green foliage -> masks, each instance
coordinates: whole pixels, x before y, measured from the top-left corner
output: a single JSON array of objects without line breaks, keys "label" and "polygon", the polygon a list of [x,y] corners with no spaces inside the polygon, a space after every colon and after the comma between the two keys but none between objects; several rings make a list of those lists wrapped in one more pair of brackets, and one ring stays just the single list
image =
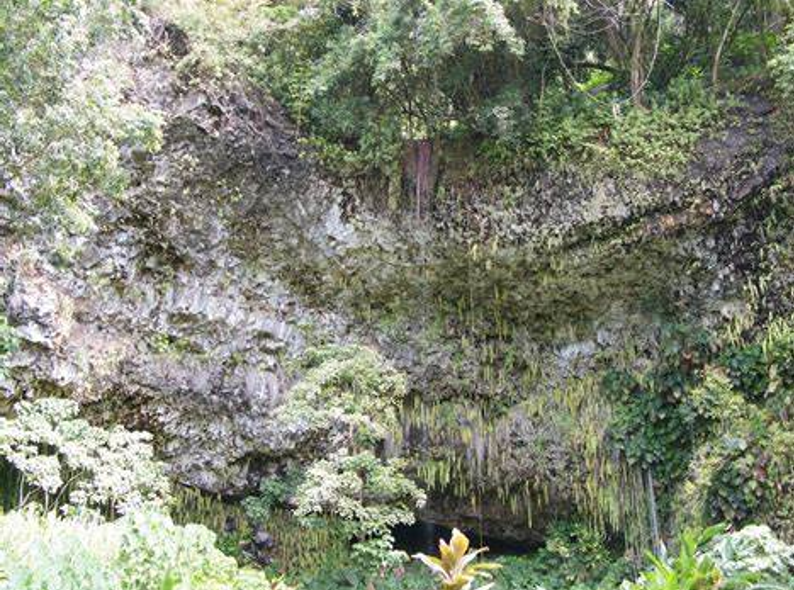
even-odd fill
[{"label": "green foliage", "polygon": [[246,71],[254,66],[252,54],[247,45],[251,37],[266,24],[264,16],[267,12],[264,3],[250,0],[227,0],[221,3],[211,0],[142,0],[141,4],[149,11],[181,28],[189,36],[188,53],[177,57],[176,70],[192,78],[195,83],[209,84],[212,79],[223,80]]},{"label": "green foliage", "polygon": [[640,108],[623,102],[617,94],[602,94],[595,100],[581,95],[572,97],[563,87],[551,88],[539,103],[535,120],[526,140],[526,147],[516,146],[532,161],[541,165],[584,165],[594,171],[657,176],[674,174],[689,160],[698,141],[706,131],[718,121],[720,107],[716,99],[706,88],[699,76],[682,76],[672,81],[665,92],[652,95],[650,108]]},{"label": "green foliage", "polygon": [[176,524],[183,525],[193,523],[202,525],[208,528],[217,535],[216,545],[225,554],[240,560],[244,560],[243,549],[243,544],[251,539],[251,530],[244,510],[240,503],[222,499],[220,495],[207,494],[195,488],[176,486],[173,492],[168,512]]},{"label": "green foliage", "polygon": [[155,460],[150,435],[142,432],[131,432],[119,426],[107,430],[93,426],[78,416],[78,404],[70,400],[46,398],[30,402],[21,402],[16,405],[14,418],[0,418],[0,456],[17,470],[20,476],[18,504],[23,505],[32,499],[39,499],[45,507],[98,508],[112,515],[117,512],[124,513],[143,506],[158,506],[167,501],[169,485],[161,464]]},{"label": "green foliage", "polygon": [[683,531],[678,540],[678,553],[673,559],[663,559],[649,555],[653,568],[645,573],[634,583],[625,583],[620,587],[625,590],[659,590],[760,589],[780,590],[791,587],[794,577],[794,548],[776,539],[767,526],[749,526],[737,532],[720,534],[724,529],[724,525],[715,525],[698,534],[691,530]]},{"label": "green foliage", "polygon": [[[305,375],[301,381],[292,388],[287,399],[277,412],[276,421],[287,430],[299,429],[304,432],[301,451],[321,453],[328,449],[352,448],[350,449],[373,448],[386,438],[389,433],[397,430],[397,412],[405,393],[405,377],[390,367],[375,350],[359,346],[330,346],[307,351],[304,362]],[[312,448],[312,442],[319,442],[319,446]]]},{"label": "green foliage", "polygon": [[353,547],[354,555],[360,563],[382,568],[394,567],[406,558],[402,552],[394,551],[391,530],[396,525],[414,523],[414,510],[424,505],[425,495],[403,472],[404,464],[398,459],[383,461],[368,451],[352,455],[343,452],[335,453],[327,459],[317,461],[308,468],[304,480],[297,489],[295,500],[296,506],[295,513],[307,526],[311,526],[314,515],[331,516],[340,519],[347,531],[348,536],[355,541]]},{"label": "green foliage", "polygon": [[[304,376],[292,389],[275,416],[278,426],[284,430],[286,440],[294,440],[295,449],[300,455],[300,463],[283,475],[262,479],[259,496],[246,499],[245,508],[254,520],[267,524],[277,509],[295,505],[294,513],[305,527],[326,526],[331,522],[341,527],[346,539],[354,541],[353,552],[357,562],[373,568],[392,566],[405,558],[404,554],[394,551],[391,529],[395,525],[413,523],[413,510],[424,502],[424,493],[403,473],[405,466],[398,458],[385,461],[376,456],[387,437],[399,430],[398,411],[405,394],[405,379],[372,349],[356,346],[330,346],[307,351],[303,362]],[[304,553],[298,545],[294,553]]]},{"label": "green foliage", "polygon": [[545,558],[554,574],[570,584],[584,584],[593,580],[604,580],[616,577],[611,570],[617,569],[619,573],[625,573],[626,564],[621,562],[607,547],[605,533],[579,522],[567,523],[563,522],[552,527],[548,535],[545,546],[541,553],[541,558]]},{"label": "green foliage", "polygon": [[411,564],[404,569],[392,570],[373,576],[370,570],[349,565],[325,570],[322,574],[302,579],[300,585],[301,590],[338,590],[343,589],[354,590],[429,590],[429,580],[426,572]]},{"label": "green foliage", "polygon": [[698,375],[696,371],[709,353],[704,333],[692,333],[682,326],[667,326],[661,338],[659,360],[645,373],[611,372],[606,375],[603,385],[605,392],[617,403],[610,432],[614,446],[622,452],[630,463],[653,468],[659,480],[674,480],[685,472],[695,444],[709,423],[700,419],[696,404],[691,404],[685,393],[697,383]]},{"label": "green foliage", "polygon": [[244,564],[254,558],[249,552],[255,525],[259,525],[273,537],[274,545],[266,554],[273,562],[265,569],[297,582],[340,568],[352,560],[348,533],[338,519],[321,517],[313,518],[310,527],[304,526],[285,506],[295,491],[296,484],[290,472],[285,478],[272,477],[262,480],[262,496],[249,496],[240,502],[205,493],[193,488],[176,488],[169,512],[176,523],[182,525],[194,523],[207,527],[217,535],[216,546],[225,554]]},{"label": "green foliage", "polygon": [[126,175],[121,165],[122,145],[133,150],[153,151],[160,143],[160,117],[124,96],[132,79],[114,42],[122,38],[131,39],[135,34],[132,9],[125,0],[64,0],[53,2],[24,0],[0,5],[0,162],[3,168],[3,182],[19,202],[32,207],[43,207],[76,229],[84,230],[92,226],[90,194],[98,192],[118,196],[124,186]]},{"label": "green foliage", "polygon": [[[739,19],[732,15],[733,2],[715,5],[705,0],[682,3],[547,1],[474,0],[398,1],[298,0],[270,4],[253,0],[233,0],[218,4],[205,0],[172,0],[146,3],[150,9],[186,30],[191,38],[189,55],[180,58],[179,67],[215,79],[233,72],[246,74],[281,101],[306,135],[305,142],[320,159],[346,177],[376,173],[398,182],[407,142],[429,139],[437,150],[478,154],[474,174],[521,172],[541,166],[567,164],[620,173],[669,176],[677,173],[693,154],[697,140],[716,123],[721,111],[714,92],[703,82],[718,60],[738,78],[763,74],[765,57],[775,45],[788,8],[781,2],[740,3]],[[789,50],[784,48],[770,64],[782,90],[786,86]]]},{"label": "green foliage", "polygon": [[788,29],[785,39],[780,48],[777,54],[770,62],[770,68],[772,72],[776,87],[784,99],[791,100],[794,96],[794,25]]},{"label": "green foliage", "polygon": [[738,531],[719,535],[709,544],[705,552],[714,562],[727,579],[731,579],[753,577],[755,584],[779,584],[781,588],[790,587],[794,581],[794,547],[779,540],[767,526],[750,525]]},{"label": "green foliage", "polygon": [[283,584],[269,581],[261,572],[238,568],[234,560],[224,555],[214,546],[215,536],[211,531],[200,525],[177,526],[167,516],[153,512],[133,512],[113,522],[104,522],[83,518],[60,518],[51,513],[42,516],[28,510],[0,516],[0,587],[4,590],[86,590],[114,590],[120,588],[133,590],[288,590]]},{"label": "green foliage", "polygon": [[495,574],[496,586],[501,590],[517,590],[536,587],[552,590],[614,589],[631,571],[630,562],[608,549],[604,534],[578,522],[561,522],[551,527],[544,547],[526,557],[502,557],[497,560],[505,566]]},{"label": "green foliage", "polygon": [[13,352],[18,348],[18,339],[12,326],[9,325],[7,317],[3,314],[0,314],[0,381],[6,377],[5,358]]},{"label": "green foliage", "polygon": [[[689,518],[720,519],[740,524],[761,520],[768,522],[787,539],[792,539],[791,516],[794,512],[791,493],[794,488],[794,435],[789,416],[794,388],[794,374],[791,369],[793,326],[791,320],[780,320],[772,323],[756,341],[728,349],[721,357],[720,362],[725,369],[715,375],[715,369],[706,370],[702,386],[696,389],[694,399],[702,405],[708,399],[714,419],[711,436],[703,443],[690,467],[690,473],[682,495],[689,504]],[[703,392],[711,392],[711,396],[704,396]]]},{"label": "green foliage", "polygon": [[315,137],[313,144],[333,160],[358,167],[387,169],[401,157],[403,139],[420,139],[453,133],[462,120],[471,115],[479,89],[471,84],[470,69],[479,62],[508,63],[524,53],[524,43],[507,17],[504,4],[496,0],[419,2],[415,0],[307,3],[302,11],[283,6],[271,9],[272,25],[256,38],[264,55],[256,75],[289,109],[299,123],[311,126]]},{"label": "green foliage", "polygon": [[740,524],[761,520],[769,522],[786,538],[790,538],[791,492],[794,487],[794,457],[791,450],[794,434],[789,417],[794,381],[791,367],[793,330],[791,321],[780,320],[771,323],[755,340],[723,347],[717,354],[711,350],[714,344],[702,339],[678,339],[663,347],[662,357],[652,370],[641,375],[611,374],[604,386],[616,396],[617,406],[611,427],[613,442],[631,462],[653,470],[657,480],[665,484],[661,506],[676,514],[680,521],[694,523],[722,520]]},{"label": "green foliage", "polygon": [[712,558],[697,553],[703,546],[722,530],[722,525],[718,525],[698,534],[692,531],[685,531],[679,538],[679,549],[676,557],[668,561],[652,555],[647,556],[653,565],[653,569],[643,573],[636,583],[627,583],[622,587],[626,590],[715,590],[722,587],[723,576]]},{"label": "green foliage", "polygon": [[[522,590],[542,588],[548,590],[615,590],[623,579],[632,571],[627,561],[606,549],[602,536],[577,523],[558,525],[551,531],[545,547],[524,556],[501,556],[494,559],[501,567],[492,572],[496,590]],[[346,564],[338,564],[301,579],[301,587],[307,590],[337,590],[344,587],[353,590],[375,589],[380,590],[429,590],[430,581],[427,570],[416,561],[403,568],[389,571],[374,578],[368,570]]]},{"label": "green foliage", "polygon": [[295,492],[302,481],[304,476],[303,472],[297,469],[292,469],[282,476],[275,475],[263,478],[259,483],[257,496],[248,496],[243,502],[243,507],[250,518],[255,521],[265,522],[272,516],[273,512],[288,504],[289,499]]},{"label": "green foliage", "polygon": [[[262,524],[273,536],[275,543],[272,569],[282,574],[288,579],[303,583],[307,580],[326,577],[331,572],[351,566],[351,555],[350,540],[345,524],[336,518],[319,516],[312,519],[311,526],[306,526],[290,511],[283,509],[272,511]],[[365,568],[360,569],[366,577],[371,577],[371,569]]]}]

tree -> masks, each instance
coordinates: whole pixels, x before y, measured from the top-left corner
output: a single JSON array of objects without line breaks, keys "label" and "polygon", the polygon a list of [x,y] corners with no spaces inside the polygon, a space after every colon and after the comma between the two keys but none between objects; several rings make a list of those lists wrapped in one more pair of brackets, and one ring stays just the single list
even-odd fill
[{"label": "tree", "polygon": [[398,565],[407,558],[404,553],[393,549],[392,528],[398,525],[409,525],[415,523],[414,510],[423,506],[426,498],[421,489],[403,473],[404,465],[400,460],[381,461],[370,450],[351,455],[343,450],[313,464],[308,468],[304,480],[297,490],[295,500],[296,505],[295,514],[308,525],[312,525],[312,517],[321,515],[339,518],[353,542],[354,555],[363,565],[378,568],[386,568]]},{"label": "tree", "polygon": [[16,207],[23,210],[20,220],[29,221],[31,211],[43,210],[72,229],[85,230],[92,227],[92,197],[96,194],[119,196],[125,186],[126,174],[121,164],[122,146],[149,152],[158,149],[161,139],[159,114],[125,98],[125,91],[131,84],[130,73],[118,56],[112,54],[112,44],[120,39],[133,40],[136,35],[131,4],[123,0],[75,0],[43,1],[22,0],[0,3],[0,169],[0,194],[9,193]]},{"label": "tree", "polygon": [[634,104],[641,107],[645,106],[645,90],[657,59],[663,32],[666,3],[662,0],[548,0],[544,14],[544,23],[556,47],[559,43],[555,40],[560,31],[576,39],[589,39],[595,48],[601,48],[620,71],[628,76],[631,98]]}]

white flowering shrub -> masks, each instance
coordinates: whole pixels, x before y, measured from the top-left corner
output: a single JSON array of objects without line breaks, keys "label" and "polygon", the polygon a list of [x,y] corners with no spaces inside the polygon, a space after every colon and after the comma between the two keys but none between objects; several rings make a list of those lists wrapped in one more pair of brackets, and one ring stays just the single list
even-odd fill
[{"label": "white flowering shrub", "polygon": [[201,525],[177,526],[167,516],[158,512],[137,511],[112,522],[80,517],[64,518],[51,513],[42,516],[31,509],[0,516],[0,590],[290,590],[282,584],[270,582],[262,572],[239,568],[234,559],[226,556],[215,547],[215,534]]},{"label": "white flowering shrub", "polygon": [[19,486],[19,503],[24,504],[33,499],[41,500],[45,507],[100,508],[111,514],[128,512],[134,508],[162,505],[168,498],[169,484],[161,464],[155,460],[150,433],[132,432],[118,426],[106,430],[92,425],[78,417],[78,406],[73,400],[45,398],[17,404],[14,418],[0,418],[0,456],[19,472],[21,479]]}]

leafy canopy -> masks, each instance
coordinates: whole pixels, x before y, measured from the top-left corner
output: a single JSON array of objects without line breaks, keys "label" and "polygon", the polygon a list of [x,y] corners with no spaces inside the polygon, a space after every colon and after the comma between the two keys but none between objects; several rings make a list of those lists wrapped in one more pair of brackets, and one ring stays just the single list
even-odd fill
[{"label": "leafy canopy", "polygon": [[0,3],[0,192],[8,191],[22,211],[43,209],[72,229],[86,230],[92,227],[93,195],[120,196],[128,177],[122,165],[124,149],[155,151],[161,142],[161,116],[131,99],[126,95],[132,83],[132,77],[117,43],[122,38],[131,42],[126,51],[137,51],[133,41],[137,34],[133,4],[125,0],[61,0],[53,1],[21,0]]}]

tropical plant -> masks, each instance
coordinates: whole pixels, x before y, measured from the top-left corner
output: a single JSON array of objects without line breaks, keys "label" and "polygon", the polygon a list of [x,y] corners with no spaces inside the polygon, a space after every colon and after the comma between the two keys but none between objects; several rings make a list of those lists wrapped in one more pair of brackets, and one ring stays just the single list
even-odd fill
[{"label": "tropical plant", "polygon": [[712,559],[723,574],[728,579],[750,575],[756,577],[760,583],[778,584],[782,587],[794,587],[794,547],[778,539],[767,525],[750,525],[740,530],[719,535],[708,545],[705,554]]},{"label": "tropical plant", "polygon": [[142,511],[132,513],[112,522],[105,522],[89,516],[59,517],[55,513],[41,514],[29,509],[0,516],[0,590],[119,590],[289,590],[281,582],[272,582],[260,571],[238,567],[234,559],[223,555],[214,545],[216,535],[201,525],[177,526],[167,516],[156,512]]},{"label": "tropical plant", "polygon": [[170,484],[164,473],[163,465],[155,460],[150,434],[142,432],[131,432],[119,426],[106,430],[92,425],[78,417],[78,404],[70,399],[43,398],[32,402],[24,401],[16,404],[14,418],[0,417],[0,456],[18,472],[18,504],[23,505],[34,498],[40,500],[45,507],[98,508],[109,514],[122,513],[145,506],[161,506],[168,500]]},{"label": "tropical plant", "polygon": [[477,557],[488,549],[484,547],[469,552],[470,541],[463,533],[455,528],[448,544],[443,538],[439,540],[440,557],[430,556],[420,553],[413,556],[420,561],[440,580],[440,590],[486,590],[493,587],[493,583],[488,583],[475,589],[473,584],[477,578],[491,578],[491,572],[501,567],[497,562],[476,562]]},{"label": "tropical plant", "polygon": [[690,530],[684,531],[678,539],[679,547],[677,556],[670,560],[651,554],[647,555],[654,568],[642,574],[638,581],[632,583],[628,582],[623,585],[624,590],[715,590],[721,587],[724,577],[711,557],[700,554],[699,550],[724,529],[724,525],[715,525],[700,533]]}]

